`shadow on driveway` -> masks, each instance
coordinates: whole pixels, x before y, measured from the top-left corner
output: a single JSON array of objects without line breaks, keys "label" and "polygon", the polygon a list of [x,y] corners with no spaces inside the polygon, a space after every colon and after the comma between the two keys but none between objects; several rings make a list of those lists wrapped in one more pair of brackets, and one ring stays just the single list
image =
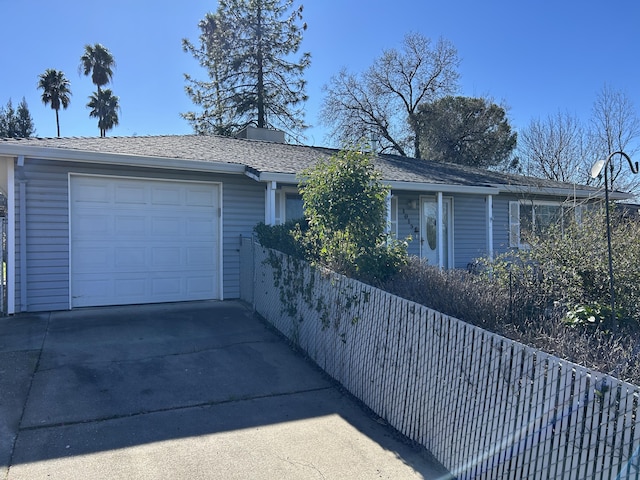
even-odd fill
[{"label": "shadow on driveway", "polygon": [[351,398],[342,394],[318,369],[294,351],[242,303],[224,301],[90,309],[17,316],[0,321],[0,479],[75,478],[304,479],[442,478],[446,473],[429,455],[402,442],[395,433],[364,412]]}]

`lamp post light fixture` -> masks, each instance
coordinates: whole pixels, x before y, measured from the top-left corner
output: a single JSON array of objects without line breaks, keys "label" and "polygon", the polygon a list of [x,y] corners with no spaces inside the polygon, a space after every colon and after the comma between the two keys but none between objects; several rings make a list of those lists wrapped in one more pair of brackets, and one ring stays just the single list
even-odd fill
[{"label": "lamp post light fixture", "polygon": [[608,257],[609,281],[612,328],[615,328],[616,320],[615,304],[614,279],[611,240],[611,231],[609,207],[608,181],[607,168],[612,158],[616,155],[620,155],[626,159],[633,174],[637,174],[639,169],[637,160],[634,164],[630,157],[622,151],[611,152],[605,160],[599,160],[592,166],[590,174],[592,178],[597,178],[604,169],[605,204],[607,237]]}]

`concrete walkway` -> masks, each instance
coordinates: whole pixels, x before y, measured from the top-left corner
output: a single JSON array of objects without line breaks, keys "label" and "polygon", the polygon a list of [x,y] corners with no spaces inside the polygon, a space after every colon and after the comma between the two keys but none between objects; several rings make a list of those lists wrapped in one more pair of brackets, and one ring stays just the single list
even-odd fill
[{"label": "concrete walkway", "polygon": [[427,453],[410,447],[385,425],[368,414],[251,313],[246,306],[238,302],[199,302],[195,303],[89,309],[17,316],[0,320],[0,479],[226,479],[446,479],[446,473]]}]

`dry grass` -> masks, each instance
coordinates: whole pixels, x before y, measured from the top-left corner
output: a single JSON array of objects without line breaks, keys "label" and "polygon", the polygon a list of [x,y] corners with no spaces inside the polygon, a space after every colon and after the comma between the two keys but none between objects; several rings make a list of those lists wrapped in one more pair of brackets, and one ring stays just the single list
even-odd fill
[{"label": "dry grass", "polygon": [[493,281],[489,275],[457,271],[444,271],[413,258],[402,271],[386,282],[377,285],[385,290],[498,334],[592,369],[608,374],[640,386],[640,343],[637,329],[628,328],[614,333],[597,327],[571,327],[562,321],[565,312],[546,296],[540,295],[533,286],[535,278],[512,278],[508,284]]}]

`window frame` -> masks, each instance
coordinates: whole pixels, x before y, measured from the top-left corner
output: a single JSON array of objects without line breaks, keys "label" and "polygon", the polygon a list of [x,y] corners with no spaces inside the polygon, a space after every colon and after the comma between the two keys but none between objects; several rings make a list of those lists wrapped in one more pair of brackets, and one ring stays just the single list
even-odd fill
[{"label": "window frame", "polygon": [[287,222],[287,218],[286,204],[287,202],[287,195],[292,195],[301,196],[298,188],[290,186],[284,186],[277,189],[275,193],[276,198],[275,207],[275,225],[281,225]]},{"label": "window frame", "polygon": [[584,210],[586,209],[586,205],[580,204],[570,204],[565,201],[537,200],[519,199],[521,200],[509,201],[509,244],[510,248],[529,249],[530,245],[522,241],[522,233],[521,228],[523,224],[521,206],[531,206],[531,215],[530,224],[534,232],[536,227],[536,206],[551,206],[560,207],[562,218],[564,218],[565,210],[573,210],[574,220],[581,222]]}]

